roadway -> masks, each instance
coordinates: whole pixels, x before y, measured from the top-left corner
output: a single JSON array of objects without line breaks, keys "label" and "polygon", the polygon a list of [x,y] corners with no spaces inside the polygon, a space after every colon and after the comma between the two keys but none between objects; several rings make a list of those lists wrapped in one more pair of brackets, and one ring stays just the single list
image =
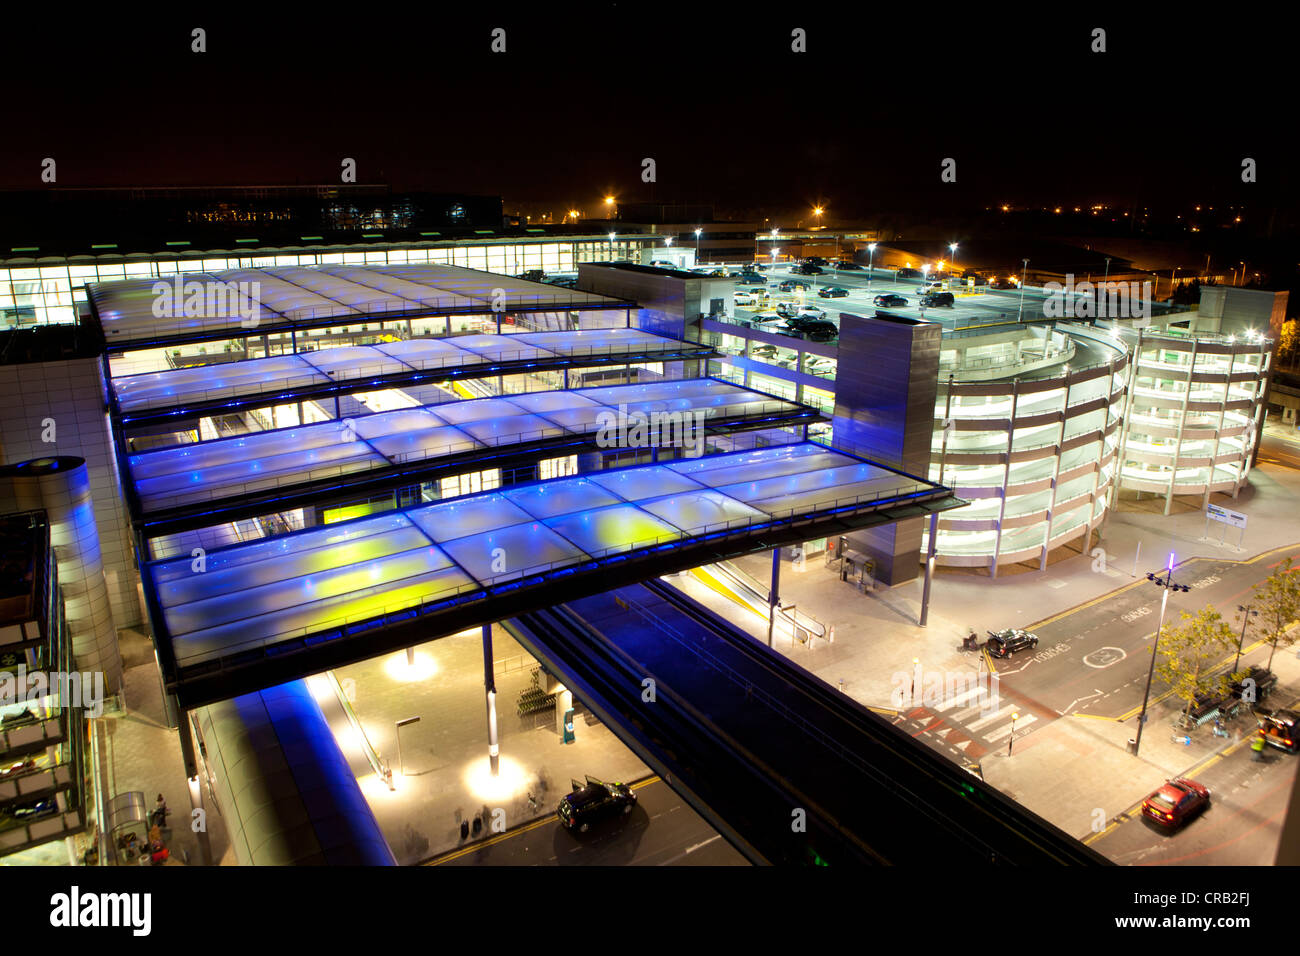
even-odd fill
[{"label": "roadway", "polygon": [[[1209,808],[1177,830],[1169,831],[1143,818],[1140,802],[1133,805],[1103,832],[1084,841],[1120,865],[1212,865],[1216,866],[1271,865],[1275,858],[1297,768],[1297,758],[1268,747],[1263,763],[1252,760],[1247,738],[1214,755],[1182,775],[1206,785],[1212,793]],[[1249,718],[1238,718],[1235,723],[1247,723]]]},{"label": "roadway", "polygon": [[[1107,595],[1026,627],[1041,638],[1035,653],[1024,652],[999,662],[986,657],[983,664],[999,677],[996,687],[990,681],[968,693],[928,705],[909,708],[895,720],[904,730],[954,757],[959,753],[971,762],[1008,745],[1013,731],[1016,741],[1067,715],[1132,722],[1140,712],[1163,590],[1145,580],[1145,567],[1141,578]],[[1191,586],[1188,593],[1170,593],[1165,626],[1177,624],[1181,611],[1194,612],[1212,603],[1235,629],[1241,624],[1235,609],[1286,556],[1300,557],[1300,546],[1290,546],[1244,562],[1221,558],[1196,558],[1178,565],[1173,580]],[[1270,647],[1248,633],[1242,659],[1245,664],[1264,664]],[[1152,704],[1169,695],[1156,683],[1152,690]],[[1236,649],[1226,652],[1222,664],[1225,669],[1233,663]],[[995,621],[989,627],[1022,626],[1022,622]]]},{"label": "roadway", "polygon": [[553,814],[489,839],[433,859],[427,865],[482,866],[745,866],[748,861],[656,776],[632,785],[638,799],[633,813],[596,824],[585,834],[567,831]]}]

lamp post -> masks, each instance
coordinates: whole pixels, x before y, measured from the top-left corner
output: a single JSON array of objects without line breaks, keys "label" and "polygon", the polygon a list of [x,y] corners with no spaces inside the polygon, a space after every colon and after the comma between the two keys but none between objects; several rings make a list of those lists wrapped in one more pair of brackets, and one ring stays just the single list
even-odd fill
[{"label": "lamp post", "polygon": [[614,231],[609,233],[610,249],[610,261],[612,262],[614,258],[614,245],[615,235]]},{"label": "lamp post", "polygon": [[1242,628],[1236,656],[1232,670],[1232,674],[1237,672],[1245,633],[1251,616],[1258,616],[1259,612],[1250,605],[1240,606],[1239,604],[1238,609],[1243,616]]},{"label": "lamp post", "polygon": [[956,254],[958,247],[958,243],[954,242],[949,244],[949,247],[951,255],[952,273],[955,279],[957,276]]},{"label": "lamp post", "polygon": [[1025,285],[1027,274],[1027,266],[1029,259],[1022,259],[1023,263],[1020,302],[1018,316],[1018,321],[1023,321],[1023,306]]},{"label": "lamp post", "polygon": [[871,289],[872,275],[872,266],[874,251],[877,246],[877,244],[873,242],[868,245],[869,258],[868,277],[868,289]]},{"label": "lamp post", "polygon": [[912,707],[916,706],[915,690],[916,682],[916,673],[919,667],[919,658],[914,657],[909,702]]},{"label": "lamp post", "polygon": [[1154,666],[1170,591],[1190,591],[1189,586],[1175,584],[1172,580],[1174,555],[1171,551],[1164,578],[1149,572],[1147,576],[1148,580],[1163,588],[1160,613],[1156,635],[1153,643],[1151,657],[1138,726],[1132,753],[1137,757],[1143,729],[1145,723],[1150,691],[1154,670]]},{"label": "lamp post", "polygon": [[694,231],[696,239],[696,264],[699,265],[700,261],[700,243],[702,232],[702,228],[696,228]]},{"label": "lamp post", "polygon": [[1014,741],[1014,736],[1015,724],[1018,719],[1018,712],[1013,712],[1012,718],[1011,729],[1008,746],[1008,757],[1012,756],[1012,749]]}]

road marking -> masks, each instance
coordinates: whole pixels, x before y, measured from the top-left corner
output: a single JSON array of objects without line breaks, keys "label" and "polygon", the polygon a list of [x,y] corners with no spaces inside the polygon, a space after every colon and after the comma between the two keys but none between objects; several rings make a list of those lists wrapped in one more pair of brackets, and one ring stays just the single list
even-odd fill
[{"label": "road marking", "polygon": [[719,834],[707,840],[686,848],[685,853],[689,854],[718,840],[721,839],[721,835]]},{"label": "road marking", "polygon": [[1103,691],[1097,690],[1094,694],[1081,698],[1077,698],[1066,707],[1064,711],[1058,712],[1063,716],[1069,713],[1074,706],[1084,700],[1089,700],[1095,697],[1102,696]]},{"label": "road marking", "polygon": [[967,731],[975,731],[982,727],[992,723],[1001,717],[1017,710],[1017,705],[1013,704],[1009,704],[993,714],[966,725]]},{"label": "road marking", "polygon": [[993,743],[1011,734],[1013,726],[1018,731],[1035,722],[1037,718],[1034,714],[1029,714],[998,730],[983,737],[984,740]]}]

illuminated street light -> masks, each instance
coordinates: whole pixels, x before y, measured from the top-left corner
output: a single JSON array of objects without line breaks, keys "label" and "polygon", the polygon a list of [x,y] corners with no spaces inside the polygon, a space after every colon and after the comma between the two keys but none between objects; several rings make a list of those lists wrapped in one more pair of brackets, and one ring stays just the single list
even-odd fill
[{"label": "illuminated street light", "polygon": [[673,236],[665,236],[665,247],[671,247],[673,239]]},{"label": "illuminated street light", "polygon": [[1145,722],[1150,690],[1158,646],[1163,626],[1168,598],[1170,591],[1179,591],[1188,592],[1191,587],[1172,583],[1172,574],[1175,554],[1171,551],[1163,578],[1151,572],[1147,574],[1147,579],[1163,589],[1160,614],[1153,645],[1141,712],[1139,716],[1136,736],[1133,741],[1132,750],[1135,757],[1138,753],[1142,732]]},{"label": "illuminated street light", "polygon": [[614,257],[614,243],[616,232],[609,232],[610,250],[610,260],[613,261]]},{"label": "illuminated street light", "polygon": [[1013,712],[1012,718],[1011,729],[1008,746],[1008,757],[1012,756],[1012,748],[1014,741],[1015,724],[1019,717],[1018,712]]},{"label": "illuminated street light", "polygon": [[1023,262],[1022,278],[1020,284],[1021,292],[1018,316],[1018,321],[1023,321],[1023,308],[1025,284],[1027,273],[1027,265],[1029,260],[1027,258],[1022,260]]},{"label": "illuminated street light", "polygon": [[703,231],[702,228],[696,228],[694,231],[696,239],[696,264],[698,265],[700,258],[700,244],[701,236]]},{"label": "illuminated street light", "polygon": [[877,246],[877,244],[873,242],[868,245],[869,258],[868,279],[868,289],[871,289],[872,273],[872,266],[874,251]]},{"label": "illuminated street light", "polygon": [[956,255],[958,247],[958,243],[954,242],[949,244],[949,248],[952,258],[952,270],[955,276],[956,272]]}]

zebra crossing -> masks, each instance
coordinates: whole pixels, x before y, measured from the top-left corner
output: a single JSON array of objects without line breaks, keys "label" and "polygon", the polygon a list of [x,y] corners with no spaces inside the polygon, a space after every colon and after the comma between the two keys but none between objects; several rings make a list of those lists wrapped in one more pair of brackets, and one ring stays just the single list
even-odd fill
[{"label": "zebra crossing", "polygon": [[1034,712],[1028,704],[1013,700],[995,684],[981,684],[939,701],[927,702],[915,707],[905,707],[894,722],[915,737],[959,760],[977,761],[989,752],[1009,743],[1013,730],[1017,741],[1039,724],[1041,715]]}]

